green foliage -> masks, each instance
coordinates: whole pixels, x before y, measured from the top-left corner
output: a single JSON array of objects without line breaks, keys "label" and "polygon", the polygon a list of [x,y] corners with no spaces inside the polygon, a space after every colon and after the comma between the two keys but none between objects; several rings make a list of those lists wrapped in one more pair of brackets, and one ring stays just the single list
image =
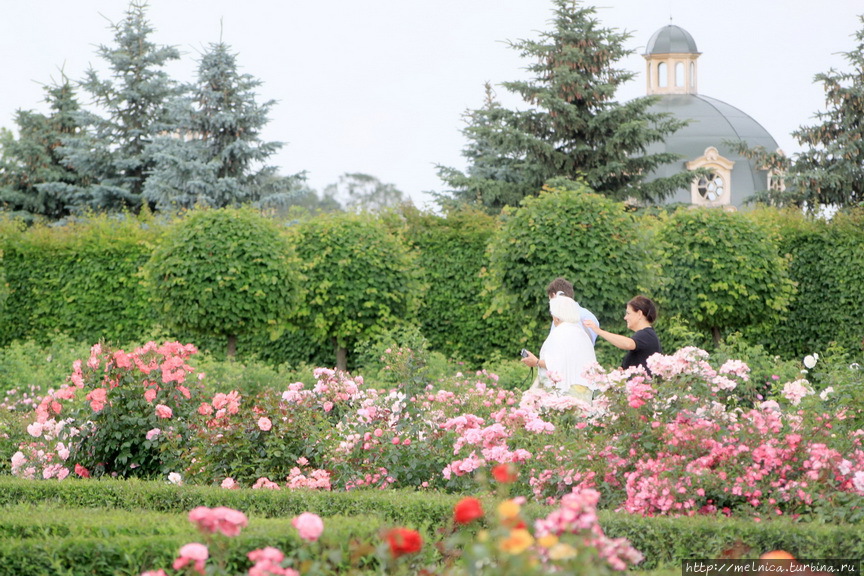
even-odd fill
[{"label": "green foliage", "polygon": [[444,217],[415,210],[404,210],[407,223],[405,231],[406,240],[418,251],[418,266],[423,272],[426,286],[418,316],[423,334],[429,339],[430,347],[452,357],[469,362],[472,366],[480,366],[506,343],[495,337],[505,320],[500,316],[483,317],[490,306],[489,295],[483,292],[483,280],[481,276],[488,262],[486,247],[499,226],[499,222],[484,213],[472,210],[452,210]]},{"label": "green foliage", "polygon": [[861,350],[864,333],[864,300],[859,294],[864,283],[864,211],[857,209],[838,213],[829,221],[807,218],[801,215],[786,215],[774,222],[779,235],[780,253],[790,255],[789,275],[797,285],[797,295],[790,305],[785,323],[773,331],[775,344],[772,348],[788,357],[800,357],[806,354],[823,351],[833,342],[851,352]]},{"label": "green foliage", "polygon": [[99,216],[57,227],[37,225],[24,231],[11,222],[4,224],[0,237],[4,271],[8,285],[8,297],[0,326],[0,344],[7,345],[13,341],[32,339],[42,344],[48,344],[63,333],[75,341],[92,343],[104,339],[116,342],[139,341],[153,332],[153,310],[139,278],[139,269],[150,258],[151,247],[159,232],[159,227],[144,218],[111,218]]},{"label": "green foliage", "polygon": [[546,189],[537,197],[526,198],[519,209],[505,213],[503,226],[491,242],[488,289],[493,295],[493,307],[506,311],[513,328],[521,328],[522,336],[512,338],[509,345],[514,355],[518,352],[519,342],[542,342],[549,330],[550,320],[546,287],[553,278],[563,276],[573,283],[576,300],[594,313],[604,327],[614,331],[621,323],[623,305],[639,292],[646,271],[647,251],[640,243],[633,216],[620,204],[596,194],[583,185],[561,183],[561,188]]},{"label": "green foliage", "polygon": [[509,45],[530,61],[526,68],[533,76],[530,80],[503,83],[504,88],[522,98],[527,105],[525,110],[509,111],[497,104],[488,86],[485,107],[467,114],[469,124],[465,131],[470,143],[464,154],[471,163],[466,174],[447,168],[439,168],[439,175],[450,186],[456,201],[476,203],[492,211],[499,211],[503,205],[515,205],[521,198],[534,195],[553,177],[581,180],[598,193],[621,200],[631,197],[647,201],[656,201],[689,184],[693,174],[683,172],[672,177],[644,181],[645,176],[659,166],[678,160],[675,154],[649,154],[645,151],[652,143],[660,142],[685,124],[667,115],[649,112],[653,98],[638,98],[622,104],[616,100],[616,90],[635,76],[633,72],[615,67],[618,61],[634,52],[624,47],[631,34],[602,26],[595,16],[596,8],[567,0],[554,0],[554,17],[551,31],[541,32],[539,40],[520,40]]},{"label": "green foliage", "polygon": [[301,299],[300,287],[302,280],[291,248],[274,223],[249,208],[194,211],[173,225],[153,252],[145,270],[154,299],[166,325],[200,334],[228,337],[229,355],[233,355],[232,341],[239,334],[258,330],[268,332],[273,340],[281,334]]},{"label": "green foliage", "polygon": [[662,246],[662,268],[664,280],[658,291],[658,303],[670,313],[689,319],[693,326],[711,334],[717,344],[723,335],[732,331],[763,327],[785,319],[785,313],[794,292],[794,286],[788,275],[786,262],[780,257],[776,246],[765,230],[743,215],[714,209],[680,209],[664,223],[658,235],[658,241]]},{"label": "green foliage", "polygon": [[[806,357],[816,363],[810,368],[804,366],[802,371],[817,394],[804,398],[801,405],[806,409],[817,410],[826,410],[825,401],[829,410],[848,412],[850,417],[860,421],[864,412],[864,398],[860,392],[864,384],[864,354],[859,350],[851,352],[835,344],[831,344],[827,348]],[[798,367],[803,367],[799,362]],[[824,401],[820,394],[824,396]]]},{"label": "green foliage", "polygon": [[635,548],[644,554],[645,560],[635,572],[673,566],[680,575],[682,560],[702,558],[756,558],[767,551],[786,550],[798,558],[858,558],[864,548],[860,536],[863,527],[859,524],[850,525],[841,523],[820,525],[797,522],[787,518],[766,519],[762,522],[713,517],[681,517],[677,518],[645,517],[617,513],[601,512],[598,519],[605,533],[612,538],[627,538]]},{"label": "green foliage", "polygon": [[761,344],[750,344],[739,331],[728,335],[720,344],[715,351],[713,357],[717,363],[721,364],[728,360],[739,360],[747,364],[750,369],[750,381],[762,397],[767,397],[773,385],[778,382],[790,382],[800,377],[801,364],[799,360],[783,359],[776,355],[772,354]]},{"label": "green foliage", "polygon": [[64,334],[57,334],[47,346],[40,344],[33,340],[15,341],[0,350],[0,393],[15,389],[19,391],[30,389],[42,391],[58,387],[66,382],[74,361],[86,355],[89,351],[89,345],[76,342]]},{"label": "green foliage", "polygon": [[290,370],[284,365],[274,366],[252,358],[242,361],[221,359],[212,354],[206,353],[198,355],[190,361],[197,371],[206,375],[204,382],[208,392],[215,393],[219,392],[226,393],[236,389],[242,396],[256,396],[267,391],[271,392],[284,390],[289,383],[301,380],[308,380],[311,376],[311,368],[302,375]]},{"label": "green foliage", "polygon": [[347,352],[359,342],[396,325],[412,314],[420,290],[413,256],[400,239],[390,234],[382,222],[369,215],[339,214],[304,221],[289,229],[289,237],[303,265],[302,270],[307,278],[308,295],[306,301],[309,315],[301,319],[303,329],[320,344],[332,344],[336,353],[337,367],[347,368]]},{"label": "green foliage", "polygon": [[449,375],[449,366],[445,358],[439,353],[430,352],[428,341],[416,326],[407,325],[386,331],[368,341],[361,342],[355,349],[358,364],[366,379],[390,387],[400,385],[410,389],[412,394],[421,392],[425,386],[437,378]]}]

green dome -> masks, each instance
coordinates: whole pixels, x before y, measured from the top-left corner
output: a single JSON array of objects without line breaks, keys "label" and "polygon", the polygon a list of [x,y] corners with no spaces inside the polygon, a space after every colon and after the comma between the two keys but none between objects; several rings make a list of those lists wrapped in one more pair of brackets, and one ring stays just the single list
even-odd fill
[{"label": "green dome", "polygon": [[[648,179],[671,176],[686,169],[686,162],[703,156],[709,146],[715,147],[721,156],[735,163],[731,177],[731,204],[740,207],[747,198],[767,188],[767,173],[757,167],[756,163],[733,150],[725,141],[744,141],[750,148],[760,146],[770,152],[777,150],[778,144],[765,128],[744,112],[722,101],[702,95],[688,94],[659,95],[657,102],[651,106],[650,111],[668,113],[678,119],[691,121],[688,125],[667,137],[665,142],[652,144],[647,150],[649,154],[668,152],[682,156],[679,162],[658,167]],[[678,191],[668,202],[691,203],[690,189]]]},{"label": "green dome", "polygon": [[694,40],[688,32],[678,26],[670,24],[656,31],[649,40],[646,49],[645,55],[658,54],[677,54],[682,53],[699,54]]}]

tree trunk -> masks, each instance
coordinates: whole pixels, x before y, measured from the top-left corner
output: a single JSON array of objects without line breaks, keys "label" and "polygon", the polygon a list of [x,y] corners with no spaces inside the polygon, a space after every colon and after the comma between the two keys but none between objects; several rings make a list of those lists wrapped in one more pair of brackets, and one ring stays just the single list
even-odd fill
[{"label": "tree trunk", "polygon": [[237,335],[229,335],[227,345],[227,356],[229,360],[234,360],[236,355]]},{"label": "tree trunk", "polygon": [[719,346],[721,339],[721,335],[720,331],[718,327],[714,326],[713,328],[712,326],[712,333],[713,339],[715,346]]},{"label": "tree trunk", "polygon": [[341,346],[337,343],[334,344],[335,349],[336,359],[336,368],[343,371],[347,370],[347,349]]}]

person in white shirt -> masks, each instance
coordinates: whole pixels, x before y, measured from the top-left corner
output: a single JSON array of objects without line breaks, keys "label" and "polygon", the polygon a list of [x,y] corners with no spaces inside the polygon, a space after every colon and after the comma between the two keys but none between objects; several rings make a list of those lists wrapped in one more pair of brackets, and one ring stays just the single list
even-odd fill
[{"label": "person in white shirt", "polygon": [[550,310],[553,320],[553,326],[540,351],[539,357],[526,350],[522,362],[528,366],[538,368],[538,380],[535,385],[549,391],[564,395],[570,395],[587,402],[591,402],[593,393],[584,374],[585,369],[596,361],[593,344],[587,330],[582,324],[580,307],[573,299],[563,295],[558,295],[549,301]]}]

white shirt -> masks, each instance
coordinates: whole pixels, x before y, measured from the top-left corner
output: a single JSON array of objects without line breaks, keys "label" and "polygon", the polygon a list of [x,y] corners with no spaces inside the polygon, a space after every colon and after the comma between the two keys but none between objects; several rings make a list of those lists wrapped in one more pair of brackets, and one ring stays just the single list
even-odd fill
[{"label": "white shirt", "polygon": [[[541,385],[549,388],[556,387],[560,392],[565,394],[569,393],[571,386],[576,385],[591,387],[586,379],[582,374],[587,366],[596,362],[596,357],[591,339],[585,328],[579,325],[565,322],[553,328],[540,350],[539,359],[544,360],[545,366],[538,369],[538,375]],[[562,379],[556,384],[549,377],[549,372],[553,372]]]}]

